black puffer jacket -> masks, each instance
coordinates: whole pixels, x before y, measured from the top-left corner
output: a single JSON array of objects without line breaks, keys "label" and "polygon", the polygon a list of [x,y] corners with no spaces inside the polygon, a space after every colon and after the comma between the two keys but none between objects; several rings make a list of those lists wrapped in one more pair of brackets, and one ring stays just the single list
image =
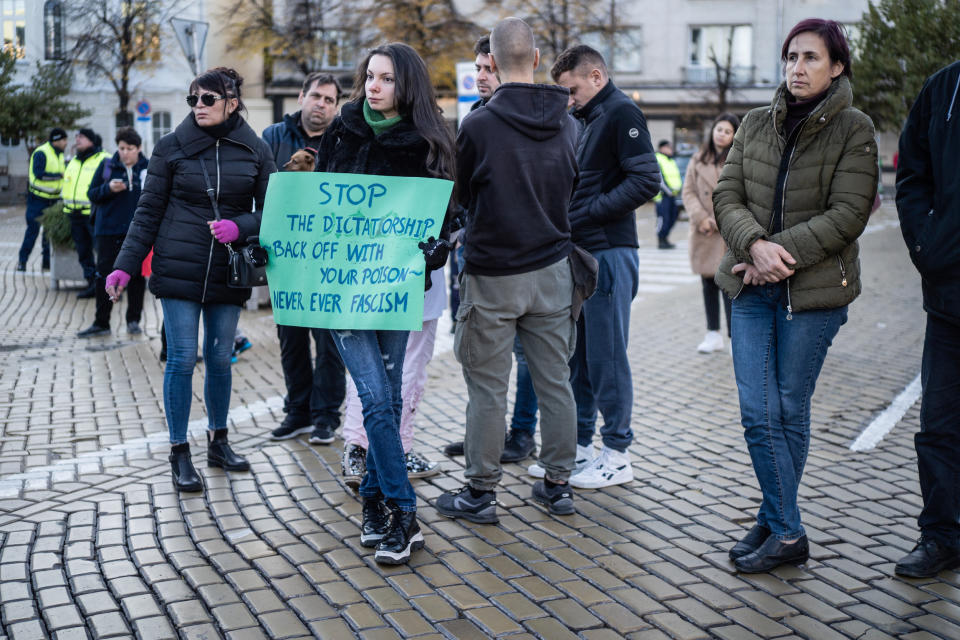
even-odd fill
[{"label": "black puffer jacket", "polygon": [[347,102],[341,109],[340,115],[336,117],[322,137],[317,160],[318,171],[410,177],[432,177],[427,170],[426,161],[429,148],[425,139],[419,134],[410,120],[405,118],[376,137],[373,131],[364,119],[362,105],[355,102]]},{"label": "black puffer jacket", "polygon": [[114,267],[130,274],[138,273],[142,262],[153,246],[154,252],[150,290],[159,298],[174,298],[206,303],[242,304],[250,295],[250,289],[236,289],[227,287],[227,248],[212,237],[207,223],[215,219],[200,164],[205,162],[213,187],[217,192],[221,217],[236,222],[242,239],[258,234],[265,192],[270,174],[276,171],[271,151],[242,118],[237,118],[237,125],[221,138],[215,139],[198,126],[191,113],[173,133],[163,137],[156,146],[149,162],[147,179],[130,228]]}]

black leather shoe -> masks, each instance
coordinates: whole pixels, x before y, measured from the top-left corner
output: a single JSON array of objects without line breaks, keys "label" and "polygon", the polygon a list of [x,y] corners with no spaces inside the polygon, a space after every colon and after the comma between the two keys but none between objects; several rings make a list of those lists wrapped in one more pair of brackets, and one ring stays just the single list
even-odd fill
[{"label": "black leather shoe", "polygon": [[464,441],[454,442],[447,445],[443,448],[443,453],[448,456],[460,456],[464,455]]},{"label": "black leather shoe", "polygon": [[943,570],[950,569],[960,566],[960,549],[949,547],[930,537],[922,537],[912,551],[901,559],[895,566],[895,573],[901,576],[919,578],[933,577]]},{"label": "black leather shoe", "polygon": [[103,327],[96,324],[93,324],[85,329],[80,331],[76,334],[78,338],[87,338],[105,335],[109,335],[111,331],[109,327]]},{"label": "black leather shoe", "polygon": [[19,272],[25,272],[26,268],[26,266],[24,262],[18,262],[16,267],[16,271]]},{"label": "black leather shoe", "polygon": [[95,297],[96,290],[95,281],[91,277],[88,281],[88,286],[77,294],[77,299],[86,299]]},{"label": "black leather shoe", "polygon": [[756,523],[748,532],[729,552],[729,556],[731,560],[735,560],[748,554],[753,552],[761,546],[771,534],[770,529],[765,526]]},{"label": "black leather shoe", "polygon": [[203,484],[192,462],[188,443],[174,445],[169,456],[172,470],[173,486],[179,491],[197,492],[203,490]]},{"label": "black leather shoe", "polygon": [[247,460],[233,452],[228,443],[227,438],[227,429],[219,429],[214,431],[212,439],[208,437],[208,450],[207,457],[208,467],[217,467],[229,471],[248,471],[250,466]]},{"label": "black leather shoe", "polygon": [[417,521],[415,511],[401,511],[398,507],[389,505],[390,513],[389,527],[386,534],[376,547],[374,558],[377,563],[391,565],[397,565],[407,563],[412,552],[422,548],[424,544],[424,539]]},{"label": "black leather shoe", "polygon": [[506,439],[503,451],[500,458],[501,463],[516,462],[521,461],[529,457],[535,453],[536,447],[533,437],[529,433],[515,429],[511,429]]},{"label": "black leather shoe", "polygon": [[360,542],[363,547],[370,548],[376,547],[389,531],[390,513],[381,496],[376,498],[363,497],[362,512],[362,521]]},{"label": "black leather shoe", "polygon": [[768,572],[783,564],[801,564],[809,560],[809,546],[806,534],[791,544],[785,544],[779,541],[775,536],[771,535],[765,540],[761,546],[754,551],[733,561],[737,570],[743,573],[759,573]]}]

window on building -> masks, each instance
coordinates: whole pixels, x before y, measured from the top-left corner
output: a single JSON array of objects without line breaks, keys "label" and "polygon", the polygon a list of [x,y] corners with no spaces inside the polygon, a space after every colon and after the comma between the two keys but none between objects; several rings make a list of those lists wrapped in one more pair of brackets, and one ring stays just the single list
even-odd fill
[{"label": "window on building", "polygon": [[729,54],[735,84],[748,84],[753,82],[752,45],[752,25],[707,25],[690,27],[688,63],[685,69],[686,82],[697,83],[712,83],[715,79],[715,68],[714,59],[725,65]]},{"label": "window on building", "polygon": [[579,41],[597,50],[603,57],[609,69],[614,71],[637,72],[642,71],[642,29],[638,27],[623,27],[614,33],[612,37],[608,33],[598,31],[581,34]]},{"label": "window on building", "polygon": [[19,137],[15,137],[9,138],[5,136],[0,136],[0,146],[9,147],[18,147],[21,141]]},{"label": "window on building", "polygon": [[155,145],[164,136],[172,132],[171,123],[171,114],[167,111],[158,111],[152,114],[152,138]]},{"label": "window on building", "polygon": [[6,51],[12,51],[19,58],[23,58],[25,54],[25,38],[26,16],[25,5],[27,0],[0,0],[0,35],[3,41],[2,47]]},{"label": "window on building", "polygon": [[62,60],[64,56],[63,46],[64,42],[63,15],[63,3],[59,0],[47,0],[44,5],[44,39],[45,59],[50,60]]},{"label": "window on building", "polygon": [[327,69],[334,69],[353,68],[356,63],[356,47],[354,43],[354,34],[348,31],[331,29],[324,32],[321,37],[323,52],[321,63],[321,67]]}]

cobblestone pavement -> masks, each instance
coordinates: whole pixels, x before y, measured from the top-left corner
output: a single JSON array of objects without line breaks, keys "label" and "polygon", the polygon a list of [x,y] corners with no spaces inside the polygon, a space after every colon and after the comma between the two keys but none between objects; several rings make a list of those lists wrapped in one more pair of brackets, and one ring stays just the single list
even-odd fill
[{"label": "cobblestone pavement", "polygon": [[[805,566],[757,576],[736,575],[725,553],[752,522],[760,498],[742,437],[729,355],[694,352],[704,330],[699,285],[686,269],[685,250],[655,251],[650,210],[640,214],[643,291],[634,306],[630,352],[635,385],[633,484],[577,494],[577,514],[554,518],[528,500],[532,481],[519,464],[506,465],[498,526],[478,526],[439,517],[431,505],[436,495],[461,483],[463,458],[444,459],[442,475],[414,482],[427,545],[406,567],[380,568],[359,544],[359,503],[339,480],[339,444],[313,447],[300,440],[272,443],[264,436],[282,419],[282,382],[275,331],[268,309],[244,313],[240,323],[255,345],[234,368],[233,441],[253,464],[249,474],[200,468],[208,491],[180,496],[171,489],[161,395],[157,305],[148,297],[144,336],[128,337],[120,327],[120,311],[115,310],[113,335],[81,342],[73,334],[93,321],[93,301],[78,301],[72,291],[52,291],[40,273],[37,249],[25,274],[13,272],[23,225],[22,207],[0,212],[0,638],[397,638],[683,638],[960,638],[960,573],[947,571],[932,580],[903,580],[893,576],[894,561],[913,546],[920,503],[912,436],[919,423],[916,404],[875,449],[854,454],[848,445],[918,374],[923,326],[918,279],[906,256],[892,208],[887,204],[873,218],[863,240],[864,290],[828,356],[814,399],[812,448],[801,493],[812,558]],[[429,369],[428,389],[418,419],[417,449],[436,459],[443,444],[461,438],[466,397],[460,371],[445,336]],[[201,377],[196,375],[191,428],[199,463],[204,452]]]}]

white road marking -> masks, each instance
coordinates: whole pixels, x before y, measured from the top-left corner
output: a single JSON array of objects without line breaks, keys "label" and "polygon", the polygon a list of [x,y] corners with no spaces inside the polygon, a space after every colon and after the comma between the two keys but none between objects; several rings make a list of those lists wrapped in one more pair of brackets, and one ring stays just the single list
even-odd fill
[{"label": "white road marking", "polygon": [[902,418],[905,414],[915,403],[921,394],[921,379],[920,374],[895,398],[891,404],[870,423],[850,446],[851,450],[857,452],[866,451],[874,448],[893,428]]}]

